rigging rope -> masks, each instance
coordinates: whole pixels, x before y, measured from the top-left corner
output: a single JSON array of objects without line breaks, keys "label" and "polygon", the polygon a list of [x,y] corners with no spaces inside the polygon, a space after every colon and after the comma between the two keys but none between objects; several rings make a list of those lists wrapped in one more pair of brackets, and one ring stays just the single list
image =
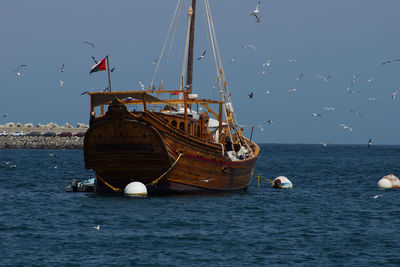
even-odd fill
[{"label": "rigging rope", "polygon": [[[156,74],[157,74],[160,63],[163,56],[166,44],[169,38],[170,33],[175,20],[176,15],[178,10],[179,9],[177,8],[182,6],[181,1],[182,3],[182,0],[178,0],[177,6],[176,6],[173,17],[170,24],[169,29],[164,42],[161,52],[160,56],[158,59],[155,71],[154,72],[150,85],[150,89],[152,89],[152,85],[153,85]],[[175,32],[176,30],[176,25],[175,27]],[[173,38],[171,42],[173,43]],[[177,26],[177,23],[176,24]]]}]

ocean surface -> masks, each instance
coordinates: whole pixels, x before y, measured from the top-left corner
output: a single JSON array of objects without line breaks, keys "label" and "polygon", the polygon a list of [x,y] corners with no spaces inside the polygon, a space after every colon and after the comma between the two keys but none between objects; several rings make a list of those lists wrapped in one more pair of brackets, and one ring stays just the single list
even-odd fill
[{"label": "ocean surface", "polygon": [[[93,193],[65,193],[65,186],[70,184],[72,179],[84,180],[93,177],[92,172],[84,169],[83,150],[0,150],[0,266],[242,266],[400,266],[400,189],[381,190],[377,188],[378,180],[391,172],[400,177],[400,146],[373,146],[369,149],[364,145],[283,145],[267,144],[261,146],[260,156],[256,166],[257,173],[270,179],[283,175],[292,181],[294,188],[284,190],[274,189],[267,183],[262,183],[258,189],[255,177],[247,192],[233,193],[130,198],[119,195],[101,195]],[[99,224],[100,230],[93,229]]]}]

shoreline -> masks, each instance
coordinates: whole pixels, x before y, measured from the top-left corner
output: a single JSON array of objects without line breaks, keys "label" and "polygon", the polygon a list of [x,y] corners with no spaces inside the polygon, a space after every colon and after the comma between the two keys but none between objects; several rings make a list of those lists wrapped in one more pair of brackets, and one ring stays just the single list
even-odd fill
[{"label": "shoreline", "polygon": [[0,136],[0,149],[83,149],[83,137],[57,137],[59,136],[51,137],[46,137],[40,136],[36,137],[26,136],[20,136],[16,137],[12,136]]}]

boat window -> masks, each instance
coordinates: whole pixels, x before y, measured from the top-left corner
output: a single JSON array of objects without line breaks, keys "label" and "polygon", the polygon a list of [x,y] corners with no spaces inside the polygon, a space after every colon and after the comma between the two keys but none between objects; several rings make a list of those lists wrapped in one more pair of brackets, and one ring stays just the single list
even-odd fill
[{"label": "boat window", "polygon": [[179,127],[180,130],[184,131],[184,122],[180,122]]},{"label": "boat window", "polygon": [[172,126],[177,127],[177,122],[174,120],[171,122]]}]

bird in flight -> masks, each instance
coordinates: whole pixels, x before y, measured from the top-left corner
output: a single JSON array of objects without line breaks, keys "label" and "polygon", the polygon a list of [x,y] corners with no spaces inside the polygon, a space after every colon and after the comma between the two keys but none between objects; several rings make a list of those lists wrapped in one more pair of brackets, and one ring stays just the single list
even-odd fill
[{"label": "bird in flight", "polygon": [[268,120],[267,123],[269,124],[271,124],[275,121],[273,120]]},{"label": "bird in flight", "polygon": [[258,125],[262,133],[264,130],[264,128],[260,125]]},{"label": "bird in flight", "polygon": [[370,101],[374,101],[378,98],[376,97],[369,97],[368,100]]},{"label": "bird in flight", "polygon": [[238,57],[234,56],[230,58],[228,62],[229,63],[233,63],[237,58]]},{"label": "bird in flight", "polygon": [[140,81],[139,80],[139,85],[140,85],[142,90],[145,91],[145,87],[143,83]]},{"label": "bird in flight", "polygon": [[274,89],[268,89],[264,92],[266,92],[266,94],[271,94]]},{"label": "bird in flight", "polygon": [[399,61],[400,61],[400,59],[391,59],[393,60],[388,60],[380,64],[382,64],[383,65],[394,62]]},{"label": "bird in flight", "polygon": [[251,44],[246,44],[248,45],[244,45],[241,47],[246,49],[247,48],[252,48],[253,50],[257,50],[256,49],[255,45]]},{"label": "bird in flight", "polygon": [[4,118],[5,118],[9,116],[9,114],[5,114],[1,117]]},{"label": "bird in flight", "polygon": [[373,77],[371,77],[365,81],[368,83],[372,82],[375,78]]},{"label": "bird in flight", "polygon": [[298,80],[302,79],[303,75],[304,74],[300,74],[297,78],[296,76],[296,80]]},{"label": "bird in flight", "polygon": [[367,147],[370,148],[370,147],[372,140],[370,137],[367,143]]},{"label": "bird in flight", "polygon": [[60,72],[64,72],[64,65],[63,63],[60,71]]},{"label": "bird in flight", "polygon": [[362,114],[353,110],[350,111],[356,116],[362,116]]},{"label": "bird in flight", "polygon": [[100,225],[98,225],[96,226],[92,227],[96,230],[100,230]]},{"label": "bird in flight", "polygon": [[395,98],[398,93],[398,90],[395,90],[392,94],[392,99],[396,99]]},{"label": "bird in flight", "polygon": [[289,94],[292,94],[298,89],[294,88],[292,89],[290,89],[288,90]]},{"label": "bird in flight", "polygon": [[92,47],[93,48],[95,48],[95,45],[92,43],[88,41],[84,42],[84,43]]},{"label": "bird in flight", "polygon": [[251,12],[250,16],[254,16],[255,18],[257,23],[259,23],[261,20],[262,15],[261,14],[259,10],[259,8],[261,1],[258,1],[256,8],[253,12]]},{"label": "bird in flight", "polygon": [[330,77],[331,78],[332,75],[327,75],[329,76],[316,76],[316,77],[321,79],[325,81],[326,83]]},{"label": "bird in flight", "polygon": [[272,60],[268,59],[265,63],[262,64],[263,67],[269,67],[271,64]]},{"label": "bird in flight", "polygon": [[19,68],[18,66],[16,70],[12,70],[15,71],[17,76],[20,77],[24,76],[23,75],[21,68],[22,70],[22,68],[28,66],[24,64],[20,65]]},{"label": "bird in flight", "polygon": [[254,98],[254,95],[252,91],[249,95],[248,93],[249,98],[252,99]]},{"label": "bird in flight", "polygon": [[197,58],[197,62],[198,61],[205,57],[206,51],[207,50],[205,50],[200,57]]},{"label": "bird in flight", "polygon": [[295,63],[296,61],[296,59],[294,58],[290,59],[289,58],[288,63]]},{"label": "bird in flight", "polygon": [[64,81],[60,80],[59,79],[60,85],[60,87],[63,87],[64,83]]},{"label": "bird in flight", "polygon": [[322,115],[318,113],[312,113],[312,116],[315,117],[321,117]]},{"label": "bird in flight", "polygon": [[339,126],[343,127],[345,130],[353,131],[351,130],[353,129],[345,124],[340,124]]},{"label": "bird in flight", "polygon": [[98,62],[95,57],[91,56],[91,57],[95,64],[99,63]]},{"label": "bird in flight", "polygon": [[324,106],[323,109],[324,110],[329,111],[333,111],[336,109],[333,107],[328,107]]}]

